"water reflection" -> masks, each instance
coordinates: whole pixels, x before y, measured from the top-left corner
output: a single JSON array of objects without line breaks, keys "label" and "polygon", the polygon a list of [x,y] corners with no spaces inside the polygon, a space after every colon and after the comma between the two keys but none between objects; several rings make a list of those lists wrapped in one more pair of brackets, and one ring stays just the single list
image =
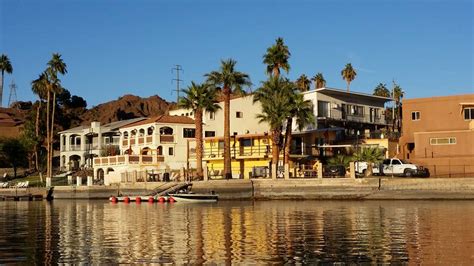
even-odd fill
[{"label": "water reflection", "polygon": [[99,201],[59,201],[49,202],[0,202],[0,263],[16,262],[73,263],[160,263],[193,264],[211,263],[222,264],[266,264],[331,262],[382,263],[399,262],[438,264],[474,262],[474,204],[469,201],[383,201],[379,202],[345,201],[282,201],[260,202],[220,202],[216,204],[115,204]]}]

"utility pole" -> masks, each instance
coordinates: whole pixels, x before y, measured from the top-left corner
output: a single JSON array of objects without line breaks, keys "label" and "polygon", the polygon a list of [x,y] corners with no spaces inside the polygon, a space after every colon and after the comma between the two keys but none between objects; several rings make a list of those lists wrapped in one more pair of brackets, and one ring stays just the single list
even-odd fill
[{"label": "utility pole", "polygon": [[8,106],[6,107],[11,107],[11,103],[12,104],[16,102],[17,102],[17,95],[16,91],[17,87],[14,81],[13,79],[12,81],[9,87],[10,87],[10,93],[9,97]]},{"label": "utility pole", "polygon": [[176,81],[176,88],[177,98],[177,102],[179,102],[180,83],[180,82],[184,81],[179,78],[180,71],[182,71],[184,72],[182,67],[180,66],[182,65],[176,65],[174,66],[176,67],[172,68],[172,72],[175,71],[176,73],[176,78],[174,79],[172,79],[172,81]]}]

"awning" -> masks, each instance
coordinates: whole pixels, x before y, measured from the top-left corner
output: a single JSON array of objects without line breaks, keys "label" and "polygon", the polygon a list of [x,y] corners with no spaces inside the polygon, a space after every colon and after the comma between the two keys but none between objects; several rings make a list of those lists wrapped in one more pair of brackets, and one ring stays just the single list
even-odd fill
[{"label": "awning", "polygon": [[463,110],[466,108],[473,107],[474,109],[474,103],[459,103],[460,107],[460,114],[462,114]]}]

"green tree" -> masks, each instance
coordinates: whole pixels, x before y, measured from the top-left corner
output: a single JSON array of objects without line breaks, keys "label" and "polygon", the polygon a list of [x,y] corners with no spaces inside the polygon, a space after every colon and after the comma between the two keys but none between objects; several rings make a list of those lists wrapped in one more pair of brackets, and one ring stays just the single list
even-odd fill
[{"label": "green tree", "polygon": [[373,95],[385,97],[390,97],[390,91],[387,89],[386,84],[380,83],[375,87],[373,94]]},{"label": "green tree", "polygon": [[352,161],[352,157],[344,154],[339,154],[333,157],[332,157],[328,160],[328,164],[332,166],[342,165],[346,168],[349,167],[349,163]]},{"label": "green tree", "polygon": [[250,78],[247,74],[235,70],[236,61],[232,59],[221,60],[221,65],[218,71],[213,71],[204,75],[207,79],[207,83],[214,87],[221,86],[224,100],[224,172],[226,178],[231,178],[232,175],[231,170],[230,141],[230,98],[231,94],[245,94],[245,91],[241,88],[244,86],[251,86]]},{"label": "green tree", "polygon": [[326,81],[322,73],[317,73],[311,80],[314,82],[315,88],[316,89],[322,88],[326,86]]},{"label": "green tree", "polygon": [[197,84],[191,81],[191,84],[188,88],[183,90],[185,96],[180,98],[178,104],[182,108],[190,109],[193,111],[194,115],[196,131],[196,156],[197,178],[201,179],[203,176],[202,162],[203,152],[203,115],[204,111],[211,112],[216,112],[220,107],[217,103],[217,90],[209,85],[207,84]]},{"label": "green tree", "polygon": [[2,54],[0,57],[0,69],[1,73],[0,94],[0,107],[2,107],[3,85],[4,87],[4,74],[5,72],[9,74],[10,74],[13,72],[13,68],[9,59],[6,54]]},{"label": "green tree", "polygon": [[40,117],[42,106],[43,100],[47,100],[48,88],[48,82],[46,74],[42,72],[36,80],[33,80],[31,84],[33,93],[38,96],[38,103],[36,112],[35,125],[35,138],[37,142],[34,148],[35,165],[35,169],[39,171],[40,181],[43,182],[42,177],[42,172],[39,166],[39,150],[41,146],[41,143],[43,143],[43,139],[40,135]]},{"label": "green tree", "polygon": [[355,161],[367,162],[367,165],[366,176],[371,176],[373,173],[373,164],[376,164],[380,162],[384,159],[384,156],[382,150],[377,147],[366,147],[368,148],[363,148],[355,153],[353,157]]},{"label": "green tree", "polygon": [[19,167],[23,167],[28,164],[27,157],[27,152],[24,146],[19,139],[6,139],[2,141],[0,149],[1,156],[5,160],[10,164],[14,171],[14,178],[18,177],[17,176],[17,170]]},{"label": "green tree", "polygon": [[401,115],[402,103],[402,99],[404,96],[404,92],[400,85],[394,82],[393,95],[393,99],[394,97],[396,107],[395,114],[396,116],[394,121],[392,122],[394,123],[393,126],[394,129],[397,128],[399,133],[401,130]]},{"label": "green tree", "polygon": [[305,74],[302,74],[296,81],[297,88],[302,92],[309,91],[311,82]]},{"label": "green tree", "polygon": [[351,63],[347,63],[345,67],[341,72],[341,75],[343,79],[347,82],[347,90],[349,93],[350,89],[350,84],[355,78],[357,74],[354,68],[352,67]]},{"label": "green tree", "polygon": [[293,84],[286,79],[280,78],[282,77],[273,76],[263,83],[261,87],[255,91],[253,101],[255,102],[259,101],[262,109],[262,113],[256,116],[260,123],[265,123],[269,124],[272,141],[272,178],[276,178],[276,175],[280,152],[281,140],[281,135],[284,123],[287,118],[291,116],[291,107],[289,103],[288,92],[294,90]]},{"label": "green tree", "polygon": [[288,73],[290,69],[290,66],[288,61],[291,55],[288,46],[285,45],[283,38],[280,37],[276,39],[275,44],[268,48],[266,53],[263,57],[263,63],[267,65],[267,74],[271,76],[278,77],[280,74],[280,69],[284,70]]}]

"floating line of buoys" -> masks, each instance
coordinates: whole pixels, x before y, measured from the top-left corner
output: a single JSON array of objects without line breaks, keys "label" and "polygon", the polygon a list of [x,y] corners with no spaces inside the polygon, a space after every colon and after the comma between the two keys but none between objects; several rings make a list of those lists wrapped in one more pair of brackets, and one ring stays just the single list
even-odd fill
[{"label": "floating line of buoys", "polygon": [[111,196],[108,200],[112,203],[116,203],[120,202],[129,203],[133,201],[134,201],[138,204],[139,204],[143,201],[147,201],[148,203],[152,203],[156,202],[160,203],[164,203],[168,202],[169,203],[173,203],[177,201],[172,197],[168,196],[160,196],[156,198],[157,197],[149,196],[148,198],[144,197],[138,196],[134,198],[131,198],[127,196],[123,197],[119,197]]}]

